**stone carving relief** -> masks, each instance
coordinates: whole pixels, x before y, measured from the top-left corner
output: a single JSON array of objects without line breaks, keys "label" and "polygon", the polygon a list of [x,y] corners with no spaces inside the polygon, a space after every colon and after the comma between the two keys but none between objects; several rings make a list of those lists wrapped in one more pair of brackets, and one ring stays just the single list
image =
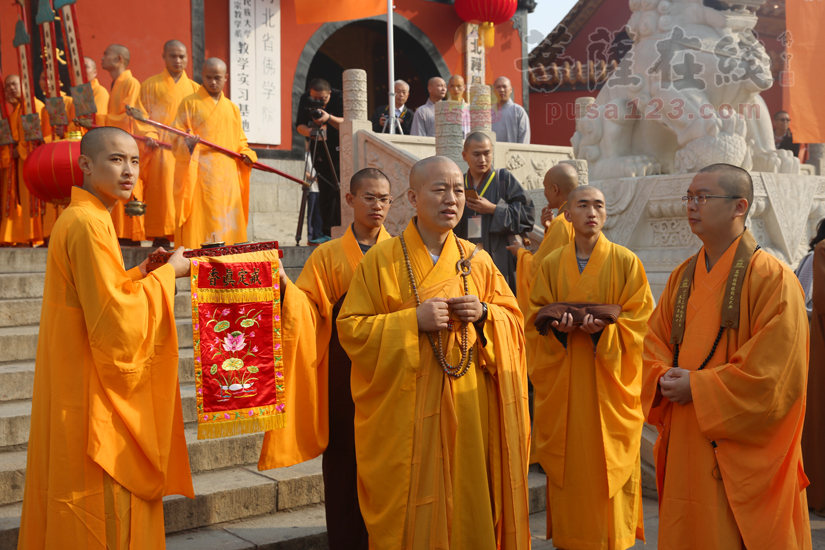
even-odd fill
[{"label": "stone carving relief", "polygon": [[678,219],[666,219],[650,222],[651,227],[653,231],[653,240],[652,245],[655,247],[684,247],[693,246],[697,248],[701,246],[701,242],[691,231],[690,226],[686,218]]},{"label": "stone carving relief", "polygon": [[577,158],[586,159],[591,165],[591,179],[690,173],[715,162],[724,162],[761,172],[799,173],[799,162],[791,153],[775,150],[770,114],[760,93],[773,85],[769,56],[753,31],[757,21],[756,10],[765,0],[750,0],[739,5],[725,2],[698,2],[694,0],[630,0],[631,16],[626,28],[633,45],[594,100],[590,98],[578,100],[576,131],[571,141]]},{"label": "stone carving relief", "polygon": [[359,69],[344,70],[343,77],[344,107],[344,120],[368,120],[367,103],[367,78],[366,71]]},{"label": "stone carving relief", "polygon": [[458,163],[463,163],[462,154],[464,139],[464,134],[462,125],[465,109],[459,101],[440,101],[435,106],[435,135],[436,155],[445,156]]}]

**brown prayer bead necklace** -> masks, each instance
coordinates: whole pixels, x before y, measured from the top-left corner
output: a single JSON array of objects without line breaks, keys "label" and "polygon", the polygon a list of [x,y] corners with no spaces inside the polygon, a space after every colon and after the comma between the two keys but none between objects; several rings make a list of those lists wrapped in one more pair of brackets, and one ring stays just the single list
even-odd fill
[{"label": "brown prayer bead necklace", "polygon": [[[446,374],[454,378],[460,378],[468,372],[473,356],[473,349],[469,348],[468,323],[462,322],[460,347],[461,355],[458,365],[454,366],[448,363],[443,352],[443,343],[441,331],[438,330],[437,343],[430,332],[426,333],[434,353],[440,365]],[[469,259],[465,259],[464,252],[458,237],[453,233],[461,258],[456,265],[456,269],[463,278],[464,296],[469,294],[468,278],[471,272],[471,263]],[[400,239],[407,269],[417,306],[421,306],[421,302],[403,234],[401,234]]]}]

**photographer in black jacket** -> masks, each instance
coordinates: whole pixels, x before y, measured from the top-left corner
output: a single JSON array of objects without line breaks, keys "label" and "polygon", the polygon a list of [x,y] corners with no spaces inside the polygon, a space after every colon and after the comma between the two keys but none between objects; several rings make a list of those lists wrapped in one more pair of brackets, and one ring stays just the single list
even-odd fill
[{"label": "photographer in black jacket", "polygon": [[[310,244],[319,244],[330,240],[332,227],[340,225],[340,191],[336,185],[336,176],[340,179],[339,146],[339,127],[343,120],[343,93],[339,90],[332,89],[326,80],[315,78],[309,84],[308,89],[300,98],[296,122],[297,131],[310,140],[309,151],[316,151],[314,166],[319,178],[319,207],[323,222],[322,227],[323,236],[310,242]],[[326,142],[332,162],[331,167],[322,143],[315,143],[319,139],[312,134],[318,127],[326,131]]]}]

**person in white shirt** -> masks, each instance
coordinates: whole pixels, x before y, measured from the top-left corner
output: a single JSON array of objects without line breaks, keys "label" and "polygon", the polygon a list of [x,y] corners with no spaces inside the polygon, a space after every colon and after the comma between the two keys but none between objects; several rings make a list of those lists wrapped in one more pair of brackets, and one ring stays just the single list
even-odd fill
[{"label": "person in white shirt", "polygon": [[492,129],[495,133],[497,142],[504,142],[530,144],[530,129],[529,118],[524,108],[512,101],[512,86],[510,80],[505,77],[498,77],[494,83],[494,88],[498,103],[492,110]]}]

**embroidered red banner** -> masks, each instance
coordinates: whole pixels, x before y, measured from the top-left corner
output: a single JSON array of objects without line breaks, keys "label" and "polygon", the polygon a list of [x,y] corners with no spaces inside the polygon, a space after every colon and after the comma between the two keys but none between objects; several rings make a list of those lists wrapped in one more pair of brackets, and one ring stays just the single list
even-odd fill
[{"label": "embroidered red banner", "polygon": [[198,419],[198,439],[215,438],[282,428],[285,424],[284,380],[282,357],[278,250],[216,258],[193,258],[191,276],[193,328]]}]

